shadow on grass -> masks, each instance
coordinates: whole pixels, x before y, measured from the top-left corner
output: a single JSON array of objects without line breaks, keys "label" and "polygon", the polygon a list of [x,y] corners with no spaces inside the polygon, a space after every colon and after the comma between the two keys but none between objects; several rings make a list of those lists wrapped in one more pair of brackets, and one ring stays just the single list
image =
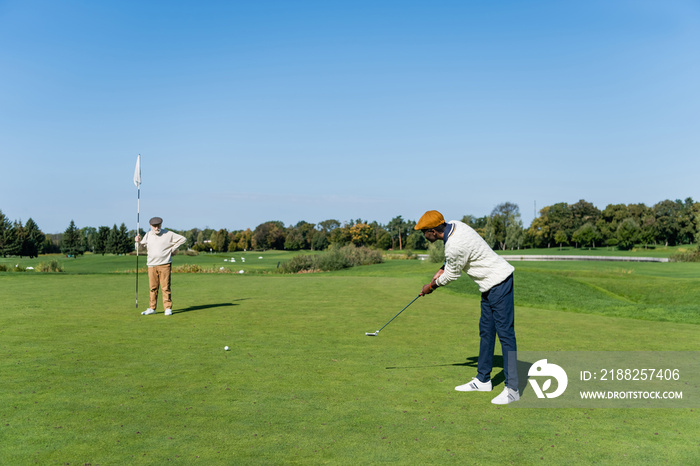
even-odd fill
[{"label": "shadow on grass", "polygon": [[[470,367],[477,368],[478,364],[478,356],[467,357],[465,362],[458,363],[412,366],[402,366],[386,367],[386,370],[436,367]],[[521,395],[528,387],[527,381],[528,379],[528,372],[533,363],[517,360],[517,366],[519,391]],[[491,380],[494,387],[495,387],[505,382],[504,370],[500,370]],[[504,368],[503,358],[502,355],[494,355],[493,362],[493,368]]]},{"label": "shadow on grass", "polygon": [[[177,314],[182,313],[196,311],[221,307],[237,306],[238,304],[234,302],[230,302],[226,303],[221,303],[207,304],[192,306],[178,310],[173,310],[173,314]],[[244,301],[250,298],[242,298],[233,301]]]}]

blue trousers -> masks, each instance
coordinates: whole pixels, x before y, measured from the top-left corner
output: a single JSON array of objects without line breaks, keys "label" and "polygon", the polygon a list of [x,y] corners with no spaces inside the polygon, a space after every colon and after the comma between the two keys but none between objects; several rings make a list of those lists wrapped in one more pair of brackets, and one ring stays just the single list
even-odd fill
[{"label": "blue trousers", "polygon": [[480,338],[480,346],[477,369],[477,378],[482,382],[487,382],[491,379],[496,335],[498,336],[502,349],[505,380],[505,386],[518,391],[517,354],[517,347],[514,326],[514,311],[513,274],[509,278],[482,294],[481,303],[481,314],[479,326]]}]

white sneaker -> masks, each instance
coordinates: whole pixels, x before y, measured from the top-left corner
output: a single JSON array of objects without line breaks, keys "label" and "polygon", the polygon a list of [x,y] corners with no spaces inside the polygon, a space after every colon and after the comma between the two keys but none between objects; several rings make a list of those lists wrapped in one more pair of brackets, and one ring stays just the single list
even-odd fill
[{"label": "white sneaker", "polygon": [[140,314],[144,315],[148,315],[155,314],[156,312],[156,311],[150,308],[147,309]]},{"label": "white sneaker", "polygon": [[503,405],[508,404],[519,400],[520,399],[518,391],[507,387],[505,387],[504,391],[499,395],[492,400],[492,404]]},{"label": "white sneaker", "polygon": [[455,387],[455,391],[461,391],[465,392],[470,391],[492,391],[492,383],[490,380],[486,383],[479,381],[475,376],[469,383],[465,384]]},{"label": "white sneaker", "polygon": [[172,315],[172,310],[170,309],[166,309],[164,313],[167,316]]}]

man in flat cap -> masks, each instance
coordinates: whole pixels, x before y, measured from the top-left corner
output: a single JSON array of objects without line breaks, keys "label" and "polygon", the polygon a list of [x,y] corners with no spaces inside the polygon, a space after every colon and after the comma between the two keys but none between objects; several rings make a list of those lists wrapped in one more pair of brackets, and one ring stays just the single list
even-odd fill
[{"label": "man in flat cap", "polygon": [[476,377],[466,384],[455,387],[457,391],[492,391],[491,372],[492,372],[496,334],[501,342],[504,365],[505,390],[491,401],[495,404],[507,404],[519,400],[517,365],[517,348],[514,327],[513,273],[514,267],[494,252],[479,234],[469,226],[459,221],[446,222],[440,212],[432,210],[425,213],[414,228],[423,232],[426,239],[431,242],[443,239],[445,246],[445,263],[429,283],[422,288],[420,295],[424,296],[460,277],[463,270],[477,284],[481,293],[481,315],[479,324],[480,344]]},{"label": "man in flat cap", "polygon": [[144,235],[143,240],[138,234],[135,239],[137,248],[141,245],[147,247],[147,260],[150,294],[149,308],[140,314],[145,315],[156,314],[159,286],[163,293],[162,299],[166,315],[172,315],[171,276],[172,254],[186,241],[186,237],[161,228],[163,220],[159,217],[152,217],[149,222],[151,230]]}]

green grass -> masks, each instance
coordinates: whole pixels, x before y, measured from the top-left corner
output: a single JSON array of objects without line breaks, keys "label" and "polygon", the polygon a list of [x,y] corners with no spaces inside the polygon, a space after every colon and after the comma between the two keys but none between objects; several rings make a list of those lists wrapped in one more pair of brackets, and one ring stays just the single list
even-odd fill
[{"label": "green grass", "polygon": [[661,245],[644,247],[643,245],[638,245],[630,250],[620,250],[615,247],[603,247],[590,248],[586,247],[582,248],[566,247],[561,248],[553,246],[549,248],[510,250],[496,251],[500,254],[505,255],[572,255],[595,256],[647,257],[662,258],[668,258],[679,252],[697,250],[698,244],[692,244],[690,245],[668,246]]},{"label": "green grass", "polygon": [[[281,251],[267,251],[263,252],[241,252],[208,254],[204,253],[194,256],[190,256],[180,253],[175,256],[173,262],[174,266],[190,264],[196,264],[208,269],[218,269],[222,267],[233,272],[242,270],[246,273],[267,273],[275,270],[279,262],[291,259],[296,253]],[[135,255],[124,255],[120,256],[109,254],[103,255],[94,255],[89,253],[75,258],[68,258],[59,254],[45,255],[38,258],[0,258],[0,264],[4,264],[9,268],[18,265],[22,268],[31,267],[36,268],[39,263],[48,262],[53,259],[58,260],[66,273],[94,274],[101,273],[135,272],[137,259]],[[146,272],[146,255],[141,255],[138,259],[140,272]],[[233,258],[237,262],[229,262]],[[306,250],[305,254],[312,254]],[[28,271],[27,273],[37,273]]]},{"label": "green grass", "polygon": [[[577,262],[561,262],[515,262],[516,305],[647,320],[700,324],[700,263],[643,263]],[[478,296],[478,288],[468,280],[460,280],[450,285],[450,291]]]},{"label": "green grass", "polygon": [[[0,400],[0,463],[5,464],[406,464],[694,464],[698,459],[700,428],[697,409],[516,409],[491,405],[492,393],[458,393],[452,388],[474,377],[478,342],[479,299],[466,278],[417,301],[375,339],[363,334],[377,329],[408,303],[438,266],[420,261],[394,261],[332,273],[288,275],[258,273],[234,274],[175,274],[173,281],[174,316],[141,316],[134,306],[134,274],[110,273],[128,269],[134,258],[84,256],[63,274],[0,273]],[[543,288],[557,295],[553,302],[517,304],[517,329],[520,350],[700,351],[700,326],[678,321],[679,309],[696,299],[700,269],[695,264],[516,263],[516,298],[521,299]],[[606,315],[607,307],[620,301],[660,307],[659,315]],[[291,254],[251,254],[250,270],[269,271]],[[175,257],[175,263],[230,266],[226,256]],[[597,304],[569,310],[572,301],[590,299]],[[146,279],[143,275],[139,303],[147,302]],[[664,298],[656,294],[667,287],[672,291]]]}]

